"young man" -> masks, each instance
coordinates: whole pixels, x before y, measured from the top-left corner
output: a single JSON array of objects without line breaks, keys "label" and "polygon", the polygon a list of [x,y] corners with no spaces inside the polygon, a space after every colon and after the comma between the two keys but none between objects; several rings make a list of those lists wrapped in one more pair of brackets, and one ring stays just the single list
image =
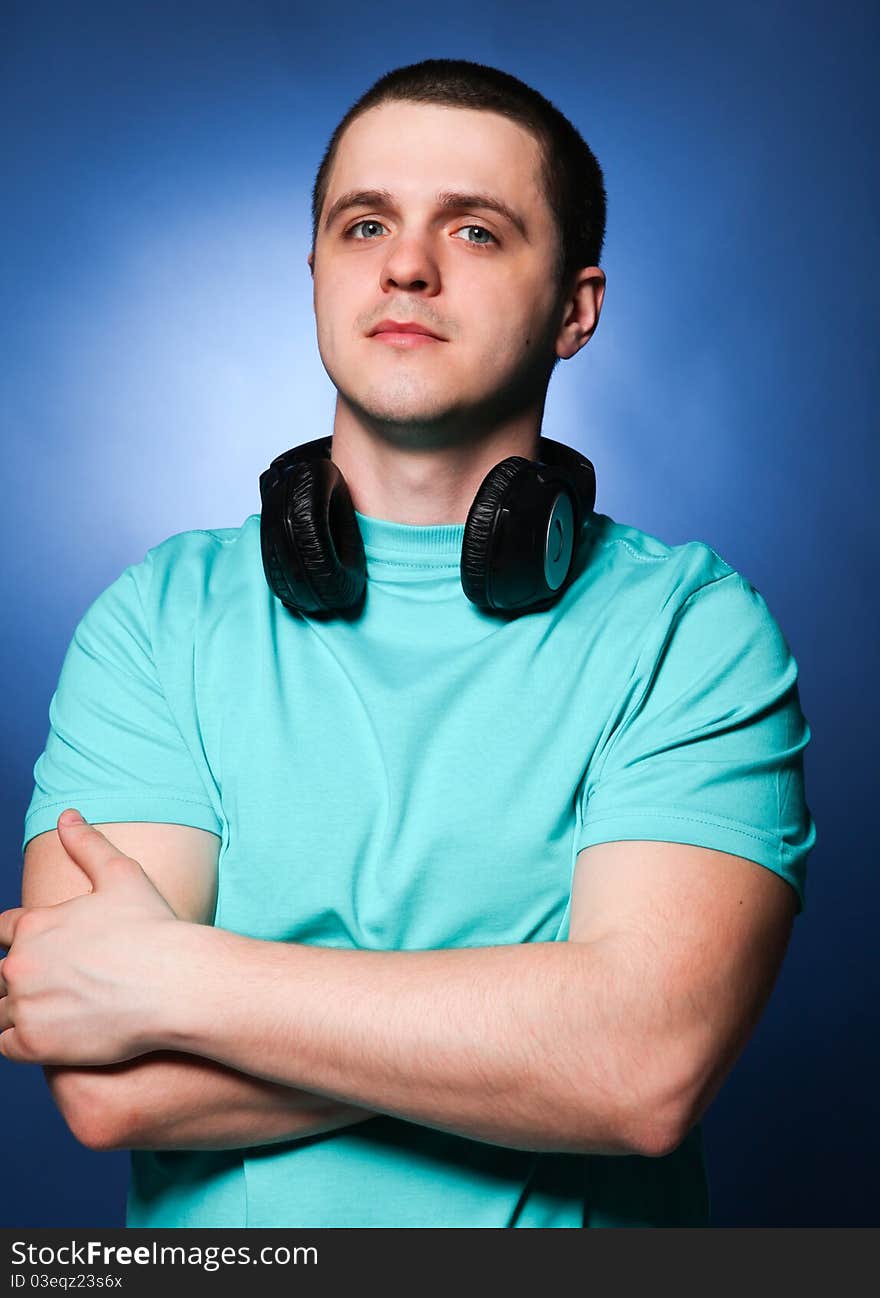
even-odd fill
[{"label": "young man", "polygon": [[[90,1147],[132,1149],[129,1226],[409,1226],[556,1227],[706,1224],[709,1210],[699,1121],[743,1048],[772,989],[798,909],[815,828],[804,799],[802,753],[811,733],[799,706],[796,662],[761,596],[703,542],[672,546],[593,510],[582,459],[561,486],[540,427],[551,370],[590,340],[602,307],[603,173],[579,134],[542,96],[507,74],[464,61],[430,60],[386,75],[340,122],[315,180],[311,266],[320,355],[338,393],[331,443],[262,477],[264,511],[237,528],[173,535],[124,572],[86,611],[66,656],[25,822],[23,905],[0,916],[7,995],[0,1003],[0,1050],[10,1058],[43,1064],[70,1129]],[[540,597],[516,608],[517,579],[528,568]],[[59,813],[71,806],[91,823],[66,824]]]}]

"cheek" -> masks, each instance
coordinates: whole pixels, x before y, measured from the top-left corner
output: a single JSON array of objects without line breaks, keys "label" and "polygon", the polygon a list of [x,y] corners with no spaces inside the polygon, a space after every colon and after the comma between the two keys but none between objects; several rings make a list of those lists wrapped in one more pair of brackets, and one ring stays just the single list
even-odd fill
[{"label": "cheek", "polygon": [[323,286],[315,301],[316,333],[322,350],[333,351],[351,335],[353,327],[351,313],[345,311],[344,300],[340,300],[331,287]]},{"label": "cheek", "polygon": [[497,288],[482,315],[489,334],[489,341],[507,353],[523,353],[546,337],[551,302],[546,297],[542,285],[537,285],[512,271]]},{"label": "cheek", "polygon": [[500,312],[481,322],[477,347],[486,364],[496,369],[508,367],[515,368],[531,351],[539,337],[539,320],[521,312]]}]

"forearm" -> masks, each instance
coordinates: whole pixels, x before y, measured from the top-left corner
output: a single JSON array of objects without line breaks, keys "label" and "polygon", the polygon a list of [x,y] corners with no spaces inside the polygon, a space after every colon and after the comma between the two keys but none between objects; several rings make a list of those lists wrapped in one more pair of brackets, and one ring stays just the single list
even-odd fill
[{"label": "forearm", "polygon": [[45,1071],[57,1104],[82,1142],[99,1149],[227,1149],[270,1144],[310,1136],[367,1120],[376,1113],[303,1090],[248,1075],[210,1059],[169,1051],[157,1051],[120,1064],[72,1069],[47,1067]]},{"label": "forearm", "polygon": [[161,1044],[247,1070],[250,1074],[471,1138],[522,1149],[617,1154],[640,1152],[641,1106],[651,1102],[647,1071],[629,1058],[634,1048],[648,1060],[651,1041],[644,1010],[631,1014],[638,997],[621,995],[616,967],[587,944],[560,943],[400,952],[352,950],[266,942],[227,932],[189,927],[179,935],[180,996],[165,996],[155,1012],[162,1017]]}]

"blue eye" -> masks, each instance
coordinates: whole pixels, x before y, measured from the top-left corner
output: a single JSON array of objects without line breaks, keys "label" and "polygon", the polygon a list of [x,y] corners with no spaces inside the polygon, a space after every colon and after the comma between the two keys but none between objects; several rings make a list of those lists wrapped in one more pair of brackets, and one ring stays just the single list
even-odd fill
[{"label": "blue eye", "polygon": [[[373,226],[382,229],[386,228],[383,223],[373,218],[365,218],[352,225],[346,232],[345,237],[358,239],[364,241],[370,241],[370,236],[363,234],[358,236],[355,232],[361,227]],[[497,244],[497,238],[484,227],[477,224],[470,224],[460,228],[466,231],[480,231],[483,235],[487,236],[487,240]],[[475,246],[488,246],[488,242],[481,240],[476,241],[468,239],[464,241],[470,242]]]},{"label": "blue eye", "polygon": [[374,219],[364,219],[357,222],[347,232],[348,236],[352,236],[354,232],[358,227],[368,225],[379,226],[383,228],[382,223]]},{"label": "blue eye", "polygon": [[[488,236],[489,240],[493,242],[497,242],[494,235],[483,227],[475,224],[471,224],[461,228],[464,230],[477,230]],[[481,242],[480,241],[476,246],[489,246]],[[470,240],[465,240],[469,242],[474,242]]]}]

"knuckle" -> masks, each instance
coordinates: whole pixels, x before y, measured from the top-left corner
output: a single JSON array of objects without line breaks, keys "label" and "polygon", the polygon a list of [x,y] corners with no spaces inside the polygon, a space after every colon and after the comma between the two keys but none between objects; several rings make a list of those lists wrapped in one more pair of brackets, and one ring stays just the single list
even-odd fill
[{"label": "knuckle", "polygon": [[15,936],[17,940],[23,935],[39,932],[43,926],[43,922],[40,917],[41,913],[39,908],[23,910],[17,922]]}]

